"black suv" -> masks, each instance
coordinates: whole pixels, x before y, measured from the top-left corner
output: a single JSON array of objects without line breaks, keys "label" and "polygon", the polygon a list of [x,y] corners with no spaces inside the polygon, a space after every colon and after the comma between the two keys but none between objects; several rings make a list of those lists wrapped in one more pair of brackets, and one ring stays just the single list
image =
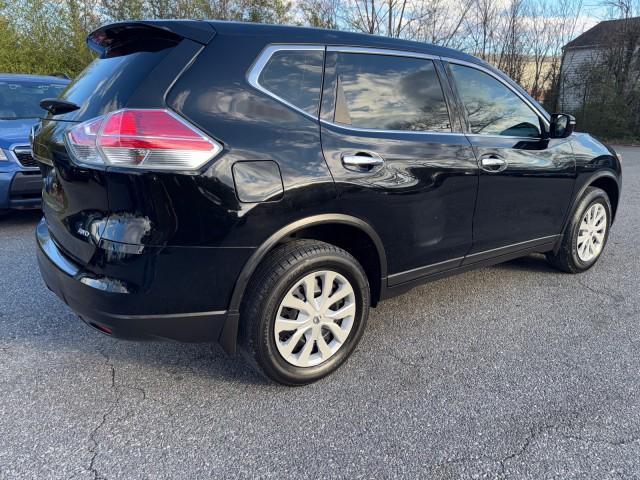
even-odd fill
[{"label": "black suv", "polygon": [[47,285],[91,326],[107,334],[130,339],[171,339],[181,341],[219,341],[229,353],[240,347],[253,364],[273,380],[290,385],[313,382],[334,370],[352,353],[364,331],[370,306],[427,281],[536,252],[545,253],[552,265],[573,274],[590,268],[601,255],[620,197],[621,167],[617,154],[588,135],[573,133],[573,117],[548,114],[513,81],[481,60],[451,49],[394,39],[313,29],[222,22],[147,21],[111,24],[91,33],[87,44],[100,55],[57,99],[42,102],[50,112],[33,134],[33,151],[42,168],[44,218],[37,228],[39,266]]}]

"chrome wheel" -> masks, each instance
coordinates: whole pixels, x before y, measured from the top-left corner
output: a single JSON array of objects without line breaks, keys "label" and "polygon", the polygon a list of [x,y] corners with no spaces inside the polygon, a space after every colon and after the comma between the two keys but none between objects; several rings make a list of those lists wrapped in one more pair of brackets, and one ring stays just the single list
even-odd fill
[{"label": "chrome wheel", "polygon": [[577,238],[577,250],[578,256],[582,261],[587,262],[591,261],[600,255],[604,245],[607,223],[607,214],[604,206],[600,203],[594,203],[585,213],[581,221]]},{"label": "chrome wheel", "polygon": [[351,331],[356,313],[355,293],[349,281],[342,275],[334,271],[323,270],[308,274],[296,283],[286,294],[277,311],[274,327],[275,342],[279,353],[287,362],[298,367],[309,367],[321,364],[335,354],[345,343]]}]

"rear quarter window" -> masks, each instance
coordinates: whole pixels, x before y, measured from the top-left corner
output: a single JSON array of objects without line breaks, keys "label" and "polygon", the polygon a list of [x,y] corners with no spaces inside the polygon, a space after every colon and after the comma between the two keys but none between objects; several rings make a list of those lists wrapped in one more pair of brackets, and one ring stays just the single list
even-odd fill
[{"label": "rear quarter window", "polygon": [[271,55],[259,74],[258,79],[259,86],[273,96],[314,116],[318,114],[321,87],[324,56],[324,50],[278,50]]}]

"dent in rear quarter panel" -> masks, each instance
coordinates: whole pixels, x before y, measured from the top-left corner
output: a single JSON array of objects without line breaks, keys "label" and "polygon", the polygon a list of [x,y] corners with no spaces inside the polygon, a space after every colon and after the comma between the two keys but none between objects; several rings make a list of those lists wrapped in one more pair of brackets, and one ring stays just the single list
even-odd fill
[{"label": "dent in rear quarter panel", "polygon": [[[219,230],[209,222],[199,230],[198,238],[190,238],[190,234],[183,231],[183,221],[199,223],[211,213],[201,209],[192,212],[200,218],[194,221],[175,204],[184,200],[172,199],[176,220],[173,238],[167,239],[169,244],[189,242],[210,245],[241,247],[257,247],[278,229],[300,218],[338,210],[334,183],[321,151],[318,122],[295,111],[252,87],[246,80],[247,72],[264,47],[268,43],[292,43],[297,39],[272,37],[266,39],[247,35],[237,36],[218,33],[215,38],[174,86],[167,99],[168,105],[208,134],[224,144],[224,152],[209,168],[191,196],[200,198],[199,205],[218,211],[217,222],[224,222],[224,228]],[[240,203],[235,195],[232,172],[234,162],[267,160],[276,162],[282,175],[284,194],[280,200],[259,203]]]}]

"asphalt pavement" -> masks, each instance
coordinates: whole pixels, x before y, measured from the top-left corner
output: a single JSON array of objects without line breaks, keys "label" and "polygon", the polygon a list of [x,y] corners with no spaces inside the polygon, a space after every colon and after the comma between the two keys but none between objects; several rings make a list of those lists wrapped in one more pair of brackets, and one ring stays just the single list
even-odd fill
[{"label": "asphalt pavement", "polygon": [[593,269],[581,275],[560,274],[547,266],[542,256],[533,256],[434,282],[391,300],[373,310],[361,344],[347,364],[325,380],[304,388],[287,388],[268,383],[252,371],[241,357],[228,357],[218,346],[126,342],[104,336],[87,327],[43,285],[36,263],[34,233],[39,214],[21,213],[0,221],[0,479],[121,479],[297,477],[392,478],[596,478],[640,478],[640,264],[638,242],[640,227],[640,148],[620,148],[624,155],[624,183],[620,209],[603,256]]}]

